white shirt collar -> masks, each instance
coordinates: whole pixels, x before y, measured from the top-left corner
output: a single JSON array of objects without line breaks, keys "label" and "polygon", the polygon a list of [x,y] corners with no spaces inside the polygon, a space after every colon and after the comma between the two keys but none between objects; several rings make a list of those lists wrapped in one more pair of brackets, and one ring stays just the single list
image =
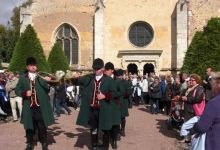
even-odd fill
[{"label": "white shirt collar", "polygon": [[33,81],[34,79],[35,81],[36,75],[37,77],[36,73],[34,73],[28,72],[28,77],[31,78],[29,79]]},{"label": "white shirt collar", "polygon": [[102,75],[96,75],[95,77],[96,81],[98,81],[103,77],[103,73]]}]

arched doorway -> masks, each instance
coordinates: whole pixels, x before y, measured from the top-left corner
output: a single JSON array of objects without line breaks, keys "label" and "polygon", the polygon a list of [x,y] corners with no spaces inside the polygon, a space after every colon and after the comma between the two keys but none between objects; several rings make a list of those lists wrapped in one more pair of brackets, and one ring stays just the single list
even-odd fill
[{"label": "arched doorway", "polygon": [[143,68],[143,75],[146,75],[146,72],[148,74],[152,72],[155,72],[154,67],[155,66],[151,63],[146,63]]},{"label": "arched doorway", "polygon": [[136,64],[132,63],[130,63],[130,65],[129,63],[127,67],[128,73],[134,74],[138,74],[138,66]]}]

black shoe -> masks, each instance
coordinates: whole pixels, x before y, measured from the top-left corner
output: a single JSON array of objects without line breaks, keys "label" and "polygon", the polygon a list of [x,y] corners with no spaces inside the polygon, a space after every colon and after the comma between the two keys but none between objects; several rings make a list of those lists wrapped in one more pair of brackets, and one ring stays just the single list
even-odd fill
[{"label": "black shoe", "polygon": [[26,150],[33,150],[34,149],[34,145],[32,143],[28,143],[25,149]]},{"label": "black shoe", "polygon": [[111,144],[112,148],[113,149],[117,149],[117,140],[112,140]]},{"label": "black shoe", "polygon": [[42,143],[42,150],[50,150],[48,148],[48,144],[46,143]]},{"label": "black shoe", "polygon": [[70,112],[69,110],[68,115],[71,115],[71,111]]},{"label": "black shoe", "polygon": [[121,136],[125,137],[125,129],[121,129]]},{"label": "black shoe", "polygon": [[92,148],[90,149],[94,150],[98,150],[98,135],[96,133],[95,135],[91,135],[91,143],[92,141],[91,145],[92,143]]},{"label": "black shoe", "polygon": [[117,136],[117,141],[120,141],[121,139],[121,135],[119,133]]}]

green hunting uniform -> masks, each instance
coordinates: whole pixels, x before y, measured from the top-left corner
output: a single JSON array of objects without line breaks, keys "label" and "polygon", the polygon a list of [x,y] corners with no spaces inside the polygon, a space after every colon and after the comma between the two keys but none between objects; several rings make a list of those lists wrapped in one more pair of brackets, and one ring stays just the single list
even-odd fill
[{"label": "green hunting uniform", "polygon": [[[48,87],[46,81],[39,77],[36,77],[35,82],[35,90],[36,96],[38,100],[40,105],[40,109],[43,120],[44,123],[46,127],[53,124],[54,122],[53,112],[50,103],[48,93],[49,88]],[[24,74],[26,75],[21,75],[20,77],[17,85],[15,91],[17,95],[22,97],[23,99],[23,104],[21,122],[23,122],[24,127],[27,131],[27,129],[32,129],[33,131],[34,127],[32,118],[32,114],[30,104],[31,106],[29,98],[26,96],[26,92],[31,89],[30,84],[31,86],[30,81],[28,77],[28,74]]]},{"label": "green hunting uniform", "polygon": [[[111,101],[114,96],[115,92],[115,89],[112,83],[113,83],[113,79],[105,75],[104,74],[101,80],[100,86],[99,88],[100,92],[104,94],[106,98],[104,100],[100,100],[99,103],[99,109],[98,107],[99,113],[99,121],[98,128],[101,130],[110,130],[112,127],[113,122],[112,121],[112,116]],[[91,103],[93,99],[95,87],[95,75],[93,74],[89,74],[91,75],[86,75],[78,79],[73,81],[73,84],[81,85],[83,90],[81,98],[82,97],[79,115],[78,116],[76,124],[79,125],[86,127],[88,127],[90,119],[90,113],[92,108]]]}]

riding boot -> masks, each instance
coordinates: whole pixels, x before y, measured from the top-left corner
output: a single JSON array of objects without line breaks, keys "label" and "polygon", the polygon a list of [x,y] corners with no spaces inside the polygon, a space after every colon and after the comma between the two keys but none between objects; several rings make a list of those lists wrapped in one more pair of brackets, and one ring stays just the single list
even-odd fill
[{"label": "riding boot", "polygon": [[115,139],[112,139],[111,143],[112,149],[117,149],[117,139],[113,138]]},{"label": "riding boot", "polygon": [[98,149],[97,145],[98,147],[98,135],[96,134],[92,134],[91,137],[92,146],[92,150],[97,150]]},{"label": "riding boot", "polygon": [[109,148],[110,139],[110,135],[108,131],[106,131],[105,133],[104,131],[103,140],[103,145],[102,149],[104,150],[108,150]]},{"label": "riding boot", "polygon": [[33,150],[34,148],[34,144],[32,143],[27,143],[27,145],[25,149],[26,150]]},{"label": "riding boot", "polygon": [[123,119],[121,125],[121,136],[124,136],[125,138],[125,127],[126,121],[127,120]]},{"label": "riding boot", "polygon": [[48,150],[48,144],[46,143],[42,143],[42,150]]}]

